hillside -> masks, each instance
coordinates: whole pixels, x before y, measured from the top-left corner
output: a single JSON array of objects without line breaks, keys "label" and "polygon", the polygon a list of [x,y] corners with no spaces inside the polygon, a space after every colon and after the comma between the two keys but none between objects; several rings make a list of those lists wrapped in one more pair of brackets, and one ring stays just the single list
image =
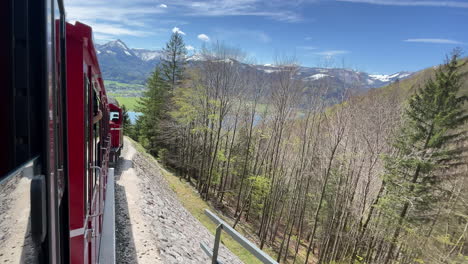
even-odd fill
[{"label": "hillside", "polygon": [[[439,66],[434,66],[420,71],[415,73],[409,78],[391,84],[383,87],[380,89],[373,89],[370,93],[376,92],[384,95],[391,92],[398,95],[401,100],[408,98],[410,94],[414,93],[416,89],[423,86],[429,78],[433,78],[435,73],[435,69]],[[461,90],[463,94],[468,94],[468,58],[464,58],[459,62],[465,65],[461,68],[460,73],[462,77],[462,81],[463,85]]]},{"label": "hillside", "polygon": [[[436,82],[422,91],[420,96],[413,100],[410,108],[405,106],[405,102],[418,87],[423,88],[437,66],[426,69],[381,88],[356,87],[351,85],[367,75],[343,69],[309,70],[292,66],[276,67],[243,64],[221,55],[215,59],[199,64],[201,70],[185,85],[180,86],[167,102],[174,103],[171,122],[154,124],[151,119],[142,116],[140,129],[133,136],[153,155],[196,189],[204,200],[211,202],[236,222],[249,227],[260,248],[267,246],[272,248],[278,261],[304,263],[386,263],[390,260],[408,259],[400,263],[445,263],[448,258],[455,264],[468,255],[468,249],[460,238],[465,235],[467,223],[460,216],[466,215],[465,201],[468,185],[466,178],[466,139],[454,137],[466,131],[462,124],[450,125],[442,122],[452,106],[465,107],[457,104],[448,89],[457,89],[455,74],[440,74]],[[330,93],[326,97],[346,98],[346,102],[329,107],[329,100],[321,93],[307,93],[302,82],[306,78],[324,82],[322,87],[313,83],[310,88],[323,88]],[[463,85],[460,93],[468,93],[468,63],[459,69]],[[272,78],[250,79],[252,70]],[[445,145],[434,145],[439,136],[447,134]],[[341,78],[343,87],[336,81],[325,81],[328,75]],[[454,59],[444,71],[452,71],[457,63]],[[360,95],[347,93],[353,87]],[[144,127],[159,128],[157,133]],[[378,76],[383,82],[391,77]],[[149,99],[157,100],[156,95]]]}]

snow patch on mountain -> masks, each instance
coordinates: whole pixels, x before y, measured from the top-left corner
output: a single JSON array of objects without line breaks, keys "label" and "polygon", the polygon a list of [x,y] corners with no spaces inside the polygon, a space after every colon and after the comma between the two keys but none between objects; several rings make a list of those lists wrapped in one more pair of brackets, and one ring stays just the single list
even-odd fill
[{"label": "snow patch on mountain", "polygon": [[202,61],[204,60],[204,56],[202,54],[198,53],[194,54],[186,59],[188,60],[186,61]]},{"label": "snow patch on mountain", "polygon": [[124,43],[119,39],[115,41],[113,41],[108,43],[110,47],[117,47],[121,48],[125,50],[128,50],[128,48],[125,43]]},{"label": "snow patch on mountain", "polygon": [[371,80],[383,82],[390,82],[394,81],[398,79],[403,79],[408,77],[411,76],[412,73],[406,72],[400,72],[389,75],[381,75],[377,74],[371,75],[368,76],[372,79]]},{"label": "snow patch on mountain", "polygon": [[389,75],[369,75],[369,77],[375,80],[381,81],[384,82],[388,82],[390,78]]},{"label": "snow patch on mountain", "polygon": [[157,51],[142,49],[133,49],[133,53],[138,57],[144,61],[149,61],[157,59],[160,59],[162,55],[162,53],[161,51]]},{"label": "snow patch on mountain", "polygon": [[321,73],[317,74],[315,74],[305,78],[305,79],[316,80],[321,79],[327,77],[331,76],[330,75]]}]

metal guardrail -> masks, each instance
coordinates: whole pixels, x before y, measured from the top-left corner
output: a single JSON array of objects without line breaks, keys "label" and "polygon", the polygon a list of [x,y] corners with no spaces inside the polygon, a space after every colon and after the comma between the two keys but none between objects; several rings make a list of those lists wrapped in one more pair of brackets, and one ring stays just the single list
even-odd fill
[{"label": "metal guardrail", "polygon": [[208,246],[203,243],[199,243],[201,247],[206,254],[212,258],[212,264],[223,264],[217,260],[221,235],[221,231],[223,230],[258,259],[264,263],[269,264],[275,264],[279,263],[272,258],[243,236],[221,219],[213,213],[207,209],[205,209],[205,213],[214,223],[218,225],[216,229],[214,246],[212,251],[208,247]]}]

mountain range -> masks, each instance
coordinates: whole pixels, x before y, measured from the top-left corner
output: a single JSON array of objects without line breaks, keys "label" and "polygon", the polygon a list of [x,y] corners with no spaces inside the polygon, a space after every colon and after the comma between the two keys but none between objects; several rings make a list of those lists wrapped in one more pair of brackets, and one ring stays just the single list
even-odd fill
[{"label": "mountain range", "polygon": [[[153,50],[129,48],[122,40],[116,40],[100,45],[96,45],[97,52],[104,79],[108,81],[116,81],[125,84],[145,84],[146,80],[157,64],[161,61],[162,50]],[[341,68],[300,67],[297,77],[311,86],[325,82],[332,88],[331,91],[338,91],[348,87],[360,91],[365,91],[372,88],[378,88],[399,80],[406,79],[414,74],[411,72],[399,72],[389,75],[376,75],[350,69]],[[263,65],[245,64],[240,62],[234,61],[244,68],[248,68],[259,71],[265,74],[269,74],[279,70],[278,67],[268,64]],[[195,65],[202,60],[201,56],[195,54],[187,59],[190,65]]]}]

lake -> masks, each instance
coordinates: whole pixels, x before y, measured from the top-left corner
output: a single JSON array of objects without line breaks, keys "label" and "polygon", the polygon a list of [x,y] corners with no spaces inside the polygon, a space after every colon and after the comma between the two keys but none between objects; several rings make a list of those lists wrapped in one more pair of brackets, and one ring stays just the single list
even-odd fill
[{"label": "lake", "polygon": [[137,118],[143,114],[141,112],[137,112],[129,111],[127,112],[129,117],[130,121],[131,124],[135,124],[137,119],[139,119]]}]

